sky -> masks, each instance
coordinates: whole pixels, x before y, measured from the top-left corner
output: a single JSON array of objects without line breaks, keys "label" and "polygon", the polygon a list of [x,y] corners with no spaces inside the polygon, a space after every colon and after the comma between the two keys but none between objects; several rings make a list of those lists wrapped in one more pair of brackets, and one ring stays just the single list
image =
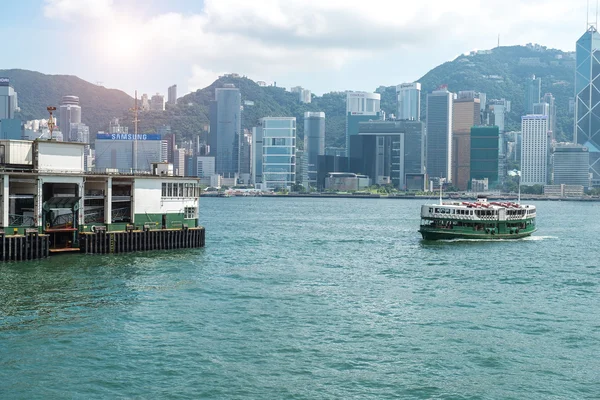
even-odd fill
[{"label": "sky", "polygon": [[[4,0],[0,17],[0,34],[3,39],[0,61],[0,69],[19,68],[50,74],[67,74],[129,93],[166,93],[168,85],[177,84],[179,96],[211,84],[219,75],[232,72],[285,87],[302,86],[319,95],[332,91],[355,90],[373,91],[380,85],[389,86],[416,80],[436,66],[468,51],[495,48],[499,34],[501,46],[534,43],[567,51],[575,51],[575,41],[585,32],[588,0],[507,0],[495,2],[476,0],[179,0]],[[594,1],[590,19],[596,19]]]}]

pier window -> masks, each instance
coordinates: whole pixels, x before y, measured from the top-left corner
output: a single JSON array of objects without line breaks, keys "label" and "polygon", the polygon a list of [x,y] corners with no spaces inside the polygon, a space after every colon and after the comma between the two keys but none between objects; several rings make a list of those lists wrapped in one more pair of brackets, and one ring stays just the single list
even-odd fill
[{"label": "pier window", "polygon": [[166,183],[162,183],[162,197],[166,197],[167,195],[167,185]]},{"label": "pier window", "polygon": [[179,187],[178,196],[180,197],[184,197],[184,187],[183,183],[179,183],[178,185]]},{"label": "pier window", "polygon": [[184,211],[185,215],[185,219],[196,219],[197,217],[197,208],[195,207],[185,207]]}]

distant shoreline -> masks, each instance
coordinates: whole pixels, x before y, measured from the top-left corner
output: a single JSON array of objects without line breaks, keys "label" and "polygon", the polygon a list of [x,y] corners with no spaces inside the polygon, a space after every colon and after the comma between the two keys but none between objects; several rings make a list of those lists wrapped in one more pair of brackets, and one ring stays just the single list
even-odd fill
[{"label": "distant shoreline", "polygon": [[[201,193],[201,197],[223,198],[232,197],[251,197],[274,198],[317,198],[321,199],[325,198],[330,199],[341,198],[350,199],[380,199],[403,200],[413,200],[417,199],[428,200],[439,200],[439,197],[431,196],[401,195],[397,195],[363,194],[359,195],[347,194],[302,194],[298,193],[284,194],[262,194],[258,195],[252,194],[245,195],[241,194],[231,195],[226,195],[222,193],[216,194]],[[521,201],[567,201],[590,202],[600,202],[600,197],[552,197],[541,195],[521,195]],[[487,198],[492,201],[509,201],[516,202],[518,196],[508,195],[489,195]],[[448,201],[469,201],[476,200],[476,195],[471,196],[459,197],[442,196],[443,200]]]}]

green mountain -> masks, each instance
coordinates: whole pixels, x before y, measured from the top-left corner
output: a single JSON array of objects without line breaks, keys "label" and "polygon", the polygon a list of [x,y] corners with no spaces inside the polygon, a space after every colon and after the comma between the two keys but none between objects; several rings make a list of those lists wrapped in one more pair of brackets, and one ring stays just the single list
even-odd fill
[{"label": "green mountain", "polygon": [[107,129],[110,119],[121,116],[124,112],[133,106],[134,102],[130,96],[120,90],[110,89],[90,83],[75,76],[65,75],[48,75],[32,71],[16,69],[0,70],[0,76],[10,78],[11,83],[18,95],[18,102],[21,110],[17,116],[23,120],[39,119],[48,117],[47,106],[59,107],[63,95],[74,95],[79,96],[82,109],[82,122],[90,126],[90,132]]},{"label": "green mountain", "polygon": [[[557,108],[557,138],[565,140],[572,138],[573,116],[568,114],[569,98],[573,97],[574,89],[573,83],[575,62],[569,53],[537,46],[510,46],[460,56],[433,69],[418,80],[422,85],[422,114],[425,119],[426,94],[443,84],[447,84],[449,91],[474,90],[486,93],[487,99],[504,98],[512,101],[512,111],[507,114],[506,130],[520,130],[520,119],[524,109],[524,87],[532,75],[542,78],[542,94],[549,92],[555,96]],[[215,89],[231,83],[240,89],[243,104],[242,127],[249,130],[256,125],[261,117],[296,116],[299,147],[303,138],[303,114],[307,111],[322,111],[326,113],[326,146],[343,147],[345,142],[345,92],[335,92],[313,97],[310,104],[300,103],[296,94],[288,92],[283,88],[271,86],[260,86],[249,78],[228,75],[221,77],[207,87],[188,94],[179,99],[177,105],[169,107],[163,112],[142,112],[139,116],[139,132],[152,132],[162,125],[170,125],[173,131],[182,139],[190,139],[197,135],[205,138],[209,124],[209,105],[214,96]],[[18,93],[22,119],[45,118],[47,105],[58,105],[63,95],[72,94],[80,97],[82,107],[83,122],[89,125],[92,133],[106,129],[109,119],[118,117],[133,130],[133,119],[129,110],[133,104],[133,99],[119,90],[109,89],[88,83],[74,76],[48,75],[22,70],[0,70],[0,76],[8,76]],[[381,107],[387,114],[396,113],[396,97],[395,86],[382,86],[375,90],[382,95]]]}]

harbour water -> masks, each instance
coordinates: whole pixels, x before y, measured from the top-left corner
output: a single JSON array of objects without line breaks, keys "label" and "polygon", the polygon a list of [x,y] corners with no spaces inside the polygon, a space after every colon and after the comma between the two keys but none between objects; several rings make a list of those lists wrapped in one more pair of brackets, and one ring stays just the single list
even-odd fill
[{"label": "harbour water", "polygon": [[108,256],[69,255],[42,261],[0,265],[0,398],[35,399],[62,398],[281,399],[413,398],[418,399],[571,399],[600,397],[600,203],[538,202],[538,231],[531,238],[515,241],[422,242],[418,233],[420,200],[209,198],[201,200],[201,223],[207,228],[205,249]]}]

